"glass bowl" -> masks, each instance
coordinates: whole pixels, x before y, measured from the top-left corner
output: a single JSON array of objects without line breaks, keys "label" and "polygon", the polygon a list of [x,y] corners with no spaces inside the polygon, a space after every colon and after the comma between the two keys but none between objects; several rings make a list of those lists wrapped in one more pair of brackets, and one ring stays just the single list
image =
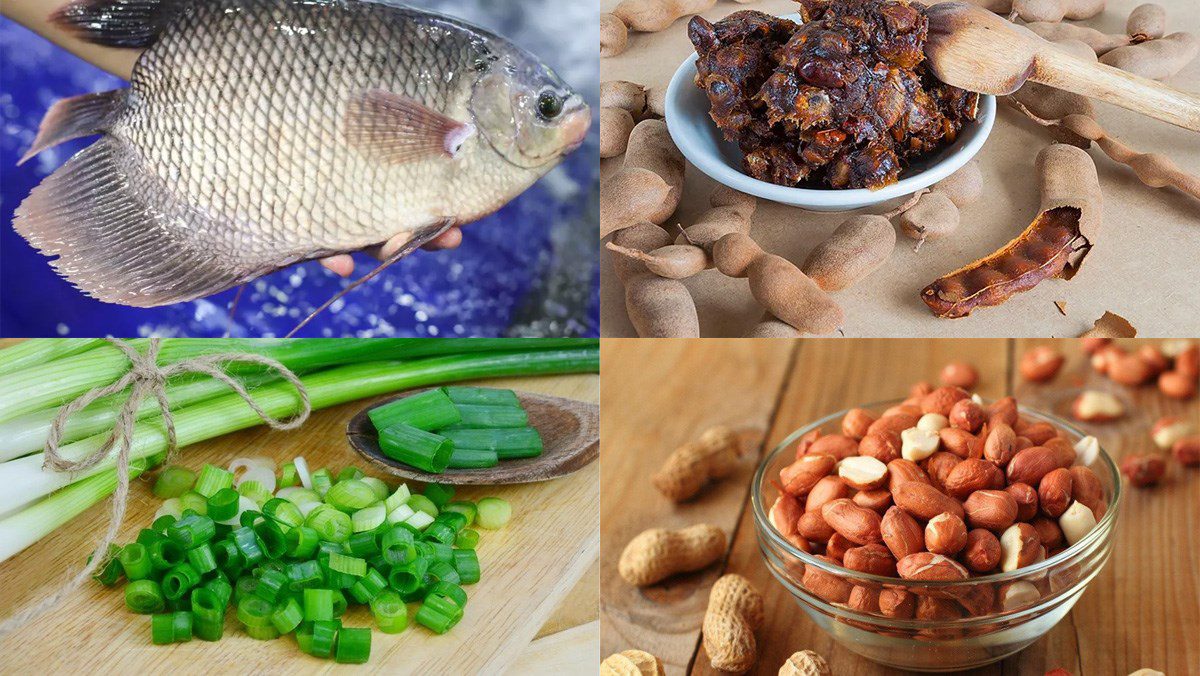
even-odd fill
[{"label": "glass bowl", "polygon": [[[848,649],[871,660],[891,667],[932,672],[958,671],[982,666],[1015,654],[1046,633],[1067,614],[1109,558],[1122,493],[1117,465],[1103,448],[1090,466],[1098,476],[1108,499],[1106,513],[1081,540],[1042,561],[1013,571],[944,582],[918,582],[857,572],[794,547],[769,521],[768,512],[779,492],[773,483],[780,469],[794,461],[795,444],[804,435],[818,428],[824,433],[840,433],[840,422],[847,410],[826,416],[792,433],[760,462],[752,483],[752,508],[760,548],[768,569],[817,625]],[[854,594],[886,593],[891,598],[909,598],[900,591],[912,593],[911,601],[923,603],[927,615],[941,619],[902,619],[852,608],[842,597],[853,587],[863,587]],[[1053,423],[1074,442],[1086,435],[1058,417],[1022,408],[1019,413],[1029,421]],[[901,401],[897,400],[861,406],[876,414]]]}]

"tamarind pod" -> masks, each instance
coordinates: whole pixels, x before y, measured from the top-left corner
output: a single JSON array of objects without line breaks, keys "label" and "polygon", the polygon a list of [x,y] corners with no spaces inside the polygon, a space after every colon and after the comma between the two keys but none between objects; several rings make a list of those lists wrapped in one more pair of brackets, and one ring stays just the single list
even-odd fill
[{"label": "tamarind pod", "polygon": [[[1033,82],[1026,82],[1018,91],[1006,97],[1025,107],[1038,117],[1047,120],[1059,120],[1075,114],[1094,117],[1095,113],[1093,104],[1087,97]],[[1057,141],[1085,149],[1090,146],[1090,141],[1061,125],[1050,126],[1051,136]]]},{"label": "tamarind pod", "polygon": [[602,107],[600,111],[600,158],[609,158],[621,155],[626,151],[630,134],[634,126],[634,121],[630,112],[624,109],[615,107]]},{"label": "tamarind pod", "polygon": [[605,13],[600,15],[600,57],[609,57],[617,55],[625,51],[628,39],[628,28],[617,16],[611,13]]},{"label": "tamarind pod", "polygon": [[735,233],[748,234],[751,224],[751,218],[756,208],[757,201],[754,197],[740,192],[726,186],[720,185],[714,189],[710,195],[711,208],[700,216],[695,222],[676,238],[676,244],[692,244],[700,247],[710,254],[714,243],[726,234]]},{"label": "tamarind pod", "polygon": [[600,214],[600,235],[602,239],[617,231],[631,226],[645,219],[647,214],[653,214],[662,209],[661,205],[670,199],[672,188],[657,174],[647,169],[626,167],[604,181],[601,187]]},{"label": "tamarind pod", "polygon": [[843,312],[836,302],[792,263],[781,257],[773,254],[763,254],[753,261],[746,270],[752,294],[762,307],[783,321],[804,333],[827,334],[836,331],[844,321]]},{"label": "tamarind pod", "polygon": [[744,337],[749,338],[794,338],[801,337],[803,334],[795,328],[773,316],[768,312],[763,315],[762,319],[757,323],[746,333]]},{"label": "tamarind pod", "polygon": [[[699,323],[694,301],[682,282],[660,277],[651,273],[641,261],[618,255],[613,262],[615,272],[624,285],[627,315],[640,337],[699,337]],[[649,222],[640,222],[618,232],[614,239],[615,244],[636,251],[646,252],[668,245],[671,238],[663,229]]]},{"label": "tamarind pod", "polygon": [[949,196],[943,193],[931,191],[921,197],[913,207],[900,214],[899,222],[903,233],[908,237],[915,240],[935,239],[947,236],[956,231],[960,221],[960,212]]},{"label": "tamarind pod", "polygon": [[837,291],[848,287],[865,277],[882,265],[893,251],[896,241],[895,229],[887,218],[879,215],[860,215],[851,218],[839,225],[828,238],[816,246],[810,253],[801,270],[824,291]]},{"label": "tamarind pod", "polygon": [[1126,33],[1133,42],[1137,43],[1160,38],[1165,34],[1166,14],[1164,7],[1155,3],[1143,3],[1132,10],[1127,20],[1126,27]]},{"label": "tamarind pod", "polygon": [[720,238],[713,246],[713,258],[716,268],[724,275],[736,278],[744,278],[751,263],[758,257],[764,254],[763,250],[745,233],[730,233]]},{"label": "tamarind pod", "polygon": [[699,247],[692,245],[671,244],[646,252],[635,250],[610,242],[605,247],[623,256],[643,262],[649,271],[659,276],[671,279],[684,279],[704,271],[710,266],[710,261],[705,251]]},{"label": "tamarind pod", "polygon": [[1145,185],[1156,188],[1173,187],[1195,198],[1200,199],[1200,177],[1183,172],[1168,156],[1156,153],[1140,153],[1122,143],[1118,140],[1107,135],[1103,127],[1092,118],[1079,115],[1071,115],[1061,120],[1060,124],[1075,133],[1096,143],[1105,154],[1116,162],[1130,166],[1138,177]]},{"label": "tamarind pod", "polygon": [[1200,50],[1200,42],[1193,33],[1186,32],[1175,32],[1165,37],[1114,49],[1101,57],[1100,62],[1149,79],[1162,80],[1173,76],[1195,59]]},{"label": "tamarind pod", "polygon": [[1059,22],[1064,19],[1077,20],[1090,18],[1102,12],[1105,8],[1106,0],[1012,0],[1012,11],[1026,22]]},{"label": "tamarind pod", "polygon": [[1012,11],[1012,0],[967,0],[968,4],[973,4],[989,11],[1006,15]]},{"label": "tamarind pod", "polygon": [[661,118],[665,116],[665,105],[666,87],[655,87],[647,90],[646,95],[646,109],[647,113]]},{"label": "tamarind pod", "polygon": [[1094,56],[1103,54],[1115,48],[1131,44],[1133,40],[1127,35],[1107,34],[1089,27],[1074,24],[1041,22],[1030,22],[1024,26],[1045,39],[1055,43],[1068,40],[1081,42],[1087,46]]},{"label": "tamarind pod", "polygon": [[938,279],[922,290],[922,299],[936,316],[946,318],[965,317],[976,308],[998,305],[1016,293],[1032,288],[1043,280],[1061,276],[1068,279],[1073,276],[1095,240],[1102,211],[1102,200],[1094,163],[1085,151],[1070,145],[1054,144],[1039,152],[1035,167],[1041,183],[1041,206],[1039,214],[1021,234],[998,251]]},{"label": "tamarind pod", "polygon": [[1093,323],[1093,327],[1080,334],[1079,338],[1129,338],[1136,337],[1138,331],[1126,318],[1106,310],[1103,315]]},{"label": "tamarind pod", "polygon": [[642,85],[628,81],[618,80],[611,80],[600,83],[600,102],[601,108],[618,108],[626,110],[633,116],[640,116],[645,112],[647,103],[647,91]]},{"label": "tamarind pod", "polygon": [[659,224],[664,223],[677,208],[683,192],[685,161],[682,154],[674,144],[663,120],[647,119],[636,124],[630,135],[623,166],[627,168],[635,167],[649,170],[660,176],[671,188],[670,195],[655,208],[645,214],[644,219]]},{"label": "tamarind pod", "polygon": [[716,0],[624,0],[612,11],[631,30],[642,32],[658,32],[668,27],[676,20],[684,16],[703,12],[713,7]]},{"label": "tamarind pod", "polygon": [[975,201],[982,195],[983,185],[983,177],[978,160],[972,159],[948,177],[931,186],[930,191],[943,194],[951,200],[956,207],[962,207]]}]

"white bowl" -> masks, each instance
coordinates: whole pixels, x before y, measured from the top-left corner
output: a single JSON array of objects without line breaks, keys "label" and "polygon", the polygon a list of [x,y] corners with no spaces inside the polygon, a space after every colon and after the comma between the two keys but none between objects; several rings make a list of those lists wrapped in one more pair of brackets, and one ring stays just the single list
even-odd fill
[{"label": "white bowl", "polygon": [[[996,110],[995,97],[980,95],[978,119],[965,125],[954,142],[936,152],[912,162],[902,173],[899,181],[878,190],[859,189],[813,189],[781,186],[756,179],[741,171],[742,154],[736,144],[725,141],[721,132],[709,116],[710,104],[706,93],[694,85],[697,55],[694,53],[679,66],[666,92],[665,117],[673,141],[690,163],[716,181],[745,193],[773,201],[814,211],[847,211],[866,207],[909,195],[942,180],[966,164],[981,149],[993,126]],[[787,14],[782,17],[799,22],[799,14]]]}]

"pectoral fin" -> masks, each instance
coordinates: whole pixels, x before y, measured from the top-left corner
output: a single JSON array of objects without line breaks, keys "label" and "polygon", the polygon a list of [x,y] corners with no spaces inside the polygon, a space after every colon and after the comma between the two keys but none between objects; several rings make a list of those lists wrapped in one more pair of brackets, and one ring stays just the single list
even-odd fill
[{"label": "pectoral fin", "polygon": [[354,97],[348,104],[345,116],[345,137],[350,144],[369,156],[390,164],[399,164],[426,160],[439,157],[454,158],[462,146],[476,131],[473,125],[455,120],[411,98],[382,90],[371,90]]}]

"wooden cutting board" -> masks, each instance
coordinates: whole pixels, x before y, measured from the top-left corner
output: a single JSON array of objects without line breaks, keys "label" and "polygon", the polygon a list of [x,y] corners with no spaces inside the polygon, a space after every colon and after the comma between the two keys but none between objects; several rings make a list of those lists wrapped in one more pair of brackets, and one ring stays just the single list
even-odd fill
[{"label": "wooden cutting board", "polygon": [[[372,632],[372,651],[366,670],[396,674],[419,673],[501,674],[516,664],[536,668],[565,650],[588,655],[589,662],[575,665],[583,674],[595,671],[590,658],[599,651],[593,579],[599,550],[599,471],[595,463],[567,477],[544,483],[502,487],[463,487],[457,495],[470,501],[494,494],[511,502],[514,516],[506,529],[482,532],[478,548],[482,581],[467,588],[469,600],[463,621],[447,635],[438,636],[414,624],[399,635]],[[230,612],[223,639],[218,642],[193,641],[169,646],[151,645],[148,616],[131,614],[124,606],[123,592],[88,583],[68,601],[0,641],[0,673],[60,673],[86,671],[98,673],[306,673],[347,668],[301,653],[292,637],[257,642],[245,634]],[[257,427],[185,448],[175,462],[197,471],[206,461],[223,467],[236,457],[263,455],[282,463],[302,454],[313,469],[327,465],[335,474],[349,463],[367,469],[345,442],[345,423],[368,402],[364,400],[314,413],[300,430],[283,433]],[[87,510],[72,522],[0,566],[0,615],[5,617],[47,595],[78,569],[108,522],[108,502]],[[486,381],[489,386],[516,388],[593,402],[598,400],[598,376],[590,374]],[[121,541],[130,541],[148,524],[160,501],[152,495],[149,480],[138,480],[133,487]],[[374,626],[368,608],[356,606],[342,619],[347,626]],[[533,643],[534,636],[552,634]]]}]

